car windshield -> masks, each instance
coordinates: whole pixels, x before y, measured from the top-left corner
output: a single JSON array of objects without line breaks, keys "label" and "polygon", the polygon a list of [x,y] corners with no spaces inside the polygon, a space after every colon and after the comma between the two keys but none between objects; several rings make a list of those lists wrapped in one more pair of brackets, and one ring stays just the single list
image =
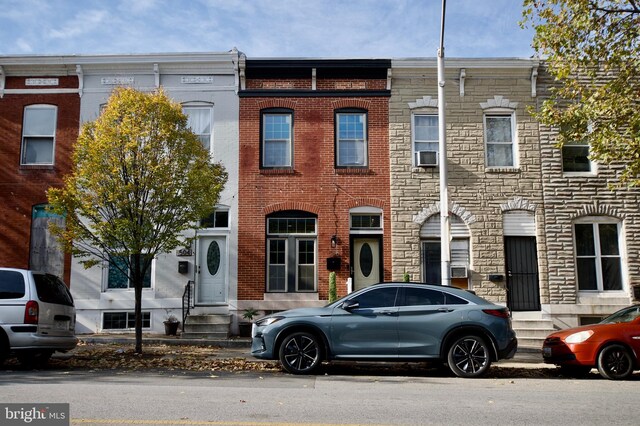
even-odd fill
[{"label": "car windshield", "polygon": [[640,305],[623,309],[607,317],[600,322],[600,324],[604,324],[623,323],[630,322],[634,320],[640,316]]}]

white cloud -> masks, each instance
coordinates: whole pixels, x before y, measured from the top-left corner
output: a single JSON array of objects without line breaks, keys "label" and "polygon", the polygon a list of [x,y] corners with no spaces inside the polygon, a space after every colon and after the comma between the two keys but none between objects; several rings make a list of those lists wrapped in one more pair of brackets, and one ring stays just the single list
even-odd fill
[{"label": "white cloud", "polygon": [[16,40],[16,45],[21,53],[32,53],[33,49],[31,45],[25,40],[21,38],[20,38]]},{"label": "white cloud", "polygon": [[79,13],[71,20],[63,24],[60,29],[54,29],[49,32],[49,37],[56,39],[69,39],[95,31],[100,28],[100,25],[113,25],[115,22],[106,22],[109,15],[107,11],[103,10],[89,10],[89,11]]}]

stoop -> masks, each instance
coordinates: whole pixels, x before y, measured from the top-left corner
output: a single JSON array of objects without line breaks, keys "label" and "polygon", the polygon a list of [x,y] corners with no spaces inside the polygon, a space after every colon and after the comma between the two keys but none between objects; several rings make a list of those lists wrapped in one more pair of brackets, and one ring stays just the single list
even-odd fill
[{"label": "stoop", "polygon": [[184,331],[181,335],[181,339],[226,339],[229,337],[231,318],[230,314],[192,314],[188,316],[184,326]]}]

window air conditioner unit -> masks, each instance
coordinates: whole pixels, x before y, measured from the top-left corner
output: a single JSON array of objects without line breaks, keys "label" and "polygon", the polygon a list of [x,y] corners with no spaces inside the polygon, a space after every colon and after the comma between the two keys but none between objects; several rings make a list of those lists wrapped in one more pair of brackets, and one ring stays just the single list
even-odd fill
[{"label": "window air conditioner unit", "polygon": [[467,278],[468,276],[468,271],[466,266],[451,266],[451,278]]},{"label": "window air conditioner unit", "polygon": [[434,167],[438,165],[438,151],[418,151],[416,154],[416,165],[420,167]]}]

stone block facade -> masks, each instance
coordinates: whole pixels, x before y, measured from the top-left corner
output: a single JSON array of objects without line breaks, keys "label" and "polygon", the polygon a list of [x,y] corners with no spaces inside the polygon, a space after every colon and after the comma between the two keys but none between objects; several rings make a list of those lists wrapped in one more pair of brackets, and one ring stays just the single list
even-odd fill
[{"label": "stone block facade", "polygon": [[[534,95],[535,79],[532,85],[532,73],[538,66],[537,61],[521,60],[504,61],[452,60],[446,62],[446,127],[449,201],[450,211],[468,230],[469,248],[469,283],[458,283],[495,302],[507,304],[505,253],[503,225],[505,212],[531,212],[536,225],[535,238],[538,253],[545,253],[546,239],[543,232],[544,213],[542,191],[542,160],[539,147],[538,125],[526,109],[537,105]],[[392,94],[389,109],[389,124],[393,279],[400,280],[406,272],[413,281],[424,281],[424,268],[421,245],[421,229],[429,219],[439,218],[439,167],[418,167],[414,157],[412,119],[413,114],[437,114],[437,72],[435,60],[393,60]],[[515,164],[511,167],[490,167],[487,163],[484,116],[493,111],[511,114],[514,120]],[[540,296],[543,303],[547,303],[546,256],[538,256],[538,273]],[[489,275],[501,275],[503,279],[489,281]]]},{"label": "stone block facade", "polygon": [[[563,151],[557,146],[556,129],[540,125],[540,134],[544,203],[544,230],[548,242],[545,254],[548,265],[549,311],[557,327],[578,326],[585,317],[592,321],[631,303],[633,299],[633,288],[640,284],[640,242],[637,237],[640,233],[640,193],[637,188],[622,187],[613,188],[622,170],[622,165],[607,165],[591,163],[590,172],[570,172],[563,169]],[[581,290],[578,281],[577,251],[574,224],[587,223],[612,223],[618,226],[618,246],[620,253],[622,285],[620,289],[608,290],[604,288]],[[543,102],[549,95],[549,90],[556,83],[541,66],[538,84],[539,102]]]}]

